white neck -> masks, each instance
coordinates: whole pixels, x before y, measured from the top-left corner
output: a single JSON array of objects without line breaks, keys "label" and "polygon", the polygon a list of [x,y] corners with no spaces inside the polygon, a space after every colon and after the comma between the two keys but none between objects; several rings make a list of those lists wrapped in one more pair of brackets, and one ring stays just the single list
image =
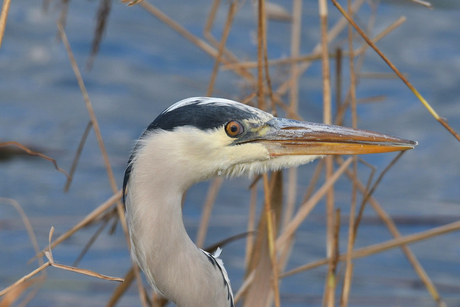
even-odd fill
[{"label": "white neck", "polygon": [[189,307],[204,306],[227,307],[231,306],[228,294],[229,288],[224,286],[222,273],[201,250],[196,247],[187,234],[183,223],[181,206],[182,196],[190,183],[184,182],[184,174],[179,173],[181,169],[171,155],[166,163],[160,147],[147,143],[137,152],[128,185],[128,192],[126,202],[127,215],[130,232],[132,254],[145,274],[150,284],[162,295],[175,302],[178,307]]}]

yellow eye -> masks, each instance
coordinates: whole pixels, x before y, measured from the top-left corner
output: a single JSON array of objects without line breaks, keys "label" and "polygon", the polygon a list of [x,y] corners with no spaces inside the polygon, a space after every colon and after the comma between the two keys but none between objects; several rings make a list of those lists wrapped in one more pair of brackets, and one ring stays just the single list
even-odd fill
[{"label": "yellow eye", "polygon": [[233,138],[238,136],[244,132],[244,128],[240,122],[236,121],[231,121],[227,123],[225,127],[225,130],[228,136]]}]

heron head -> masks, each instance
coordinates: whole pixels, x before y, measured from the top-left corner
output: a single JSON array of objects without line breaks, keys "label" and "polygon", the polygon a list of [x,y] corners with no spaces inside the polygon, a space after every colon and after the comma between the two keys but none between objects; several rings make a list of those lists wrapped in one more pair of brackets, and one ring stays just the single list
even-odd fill
[{"label": "heron head", "polygon": [[218,175],[232,176],[247,175],[305,164],[323,155],[334,154],[361,154],[387,152],[411,149],[416,146],[416,142],[368,131],[342,127],[298,121],[275,117],[263,111],[234,101],[216,98],[189,98],[173,105],[160,114],[149,126],[139,141],[125,175],[125,186],[132,168],[150,165],[158,171],[166,173],[160,176],[169,175],[180,181],[185,180],[187,186]]}]

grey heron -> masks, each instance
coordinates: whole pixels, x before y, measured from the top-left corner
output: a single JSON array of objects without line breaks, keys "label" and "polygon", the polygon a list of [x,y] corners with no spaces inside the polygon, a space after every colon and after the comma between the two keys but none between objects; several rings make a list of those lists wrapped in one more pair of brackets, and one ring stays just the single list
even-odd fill
[{"label": "grey heron", "polygon": [[172,301],[179,307],[229,307],[234,305],[231,287],[226,271],[218,254],[210,254],[198,248],[189,237],[183,224],[181,203],[184,192],[196,183],[218,176],[232,176],[249,175],[301,165],[327,154],[364,154],[406,150],[414,147],[416,142],[368,131],[278,118],[258,109],[228,99],[196,97],[177,102],[161,113],[148,127],[138,141],[129,160],[124,179],[123,189],[130,235],[132,256],[146,276],[149,283],[159,294]]}]

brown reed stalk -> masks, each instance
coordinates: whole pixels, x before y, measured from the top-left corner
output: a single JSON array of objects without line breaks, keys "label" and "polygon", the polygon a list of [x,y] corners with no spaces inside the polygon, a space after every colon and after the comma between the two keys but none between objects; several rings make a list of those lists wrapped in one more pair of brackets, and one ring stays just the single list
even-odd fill
[{"label": "brown reed stalk", "polygon": [[301,205],[293,219],[287,224],[285,228],[276,241],[277,248],[279,249],[283,248],[289,238],[293,236],[300,225],[305,219],[317,203],[319,202],[329,189],[337,180],[343,173],[348,165],[351,163],[352,159],[348,158],[342,166],[338,168],[331,178],[324,183],[322,187],[317,190],[317,191],[308,201]]},{"label": "brown reed stalk", "polygon": [[[211,6],[211,9],[203,31],[204,36],[214,47],[218,48],[219,43],[212,34],[211,30],[212,30],[216,16],[218,8],[220,4],[220,0],[214,0]],[[240,61],[237,56],[232,53],[232,52],[225,47],[224,46],[223,53],[226,59],[228,59],[228,63],[238,64]],[[243,68],[237,68],[238,72],[245,77],[249,81],[253,83],[254,79],[250,71],[247,70]],[[238,9],[237,5],[235,8],[235,14]],[[233,64],[226,64],[231,65]]]},{"label": "brown reed stalk", "polygon": [[[256,209],[257,203],[257,186],[255,183],[251,188],[250,207],[249,205],[248,222],[247,231],[250,232],[254,232],[255,230]],[[250,255],[252,255],[254,242],[254,238],[253,236],[249,236],[247,237],[246,246],[245,264],[247,267],[248,263],[249,265]]]},{"label": "brown reed stalk", "polygon": [[265,27],[265,0],[258,0],[258,35],[257,46],[258,76],[257,89],[258,96],[257,94],[258,107],[263,110],[266,110],[265,102],[264,97],[264,87],[263,64],[264,56],[263,58],[264,52],[264,40],[263,40],[265,33],[266,28]]},{"label": "brown reed stalk", "polygon": [[372,47],[377,53],[384,61],[398,76],[414,94],[420,101],[435,119],[441,124],[460,142],[460,136],[453,128],[449,126],[446,120],[438,115],[437,113],[425,99],[400,71],[396,67],[377,47],[367,36],[364,32],[353,20],[345,11],[339,3],[335,0],[331,0],[338,9],[342,14],[362,37],[370,47]]},{"label": "brown reed stalk", "polygon": [[84,145],[85,144],[90,131],[91,131],[92,126],[92,122],[93,121],[89,120],[81,139],[78,146],[77,151],[73,160],[69,173],[69,177],[66,182],[64,189],[65,192],[68,192],[74,176],[78,162],[80,158]]},{"label": "brown reed stalk", "polygon": [[[354,250],[351,256],[352,259],[361,258],[383,252],[404,245],[410,244],[451,232],[460,230],[460,221],[451,223],[437,227],[411,235],[403,236],[380,243],[371,245]],[[324,258],[298,267],[280,275],[280,279],[308,270],[325,265],[329,263],[329,258]],[[346,260],[347,254],[341,254],[339,258],[340,262]]]},{"label": "brown reed stalk", "polygon": [[[419,277],[422,281],[430,294],[434,300],[440,307],[445,305],[436,287],[414,254],[409,247],[405,245],[401,245],[401,249]],[[394,238],[402,237],[394,222],[390,216],[386,212],[373,196],[369,196],[369,203],[376,212],[381,220],[382,220]],[[365,187],[359,180],[351,170],[346,170],[346,174],[353,182],[361,192],[363,195],[367,195],[369,192],[369,186]],[[338,162],[340,165],[344,160],[340,157],[336,157]]]},{"label": "brown reed stalk", "polygon": [[225,25],[220,43],[219,42],[218,52],[213,68],[210,79],[206,96],[211,97],[213,91],[216,78],[225,48],[228,36],[232,25],[238,2],[237,0],[233,0],[230,4]]},{"label": "brown reed stalk", "polygon": [[218,177],[213,180],[209,187],[207,196],[205,202],[203,206],[202,214],[196,239],[196,245],[201,248],[205,245],[204,244],[211,215],[214,204],[219,191],[223,182],[223,177]]},{"label": "brown reed stalk", "polygon": [[6,25],[11,0],[5,0],[3,1],[2,10],[0,14],[0,50],[2,44],[4,33]]},{"label": "brown reed stalk", "polygon": [[[186,39],[212,57],[216,58],[218,53],[217,49],[212,46],[205,41],[195,36],[174,20],[165,14],[160,10],[146,0],[143,0],[139,5],[157,18]],[[243,70],[239,70],[235,72],[241,76],[249,80],[253,79],[251,75],[247,71]],[[225,57],[221,59],[223,63],[230,63]]]},{"label": "brown reed stalk", "polygon": [[[353,250],[355,238],[356,237],[354,225],[355,225],[355,220],[357,196],[357,185],[353,180],[352,185],[352,196],[350,208],[347,250],[346,266],[341,298],[340,299],[340,306],[344,307],[348,306],[349,295],[351,287],[353,271],[353,264],[351,260],[351,254]],[[354,65],[355,58],[353,46],[353,29],[351,25],[348,25],[348,34],[349,56],[350,84],[350,95],[352,119],[352,127],[356,129],[357,127],[357,115],[356,92],[356,77]],[[353,172],[354,176],[358,177],[357,164],[358,160],[356,154],[353,157]],[[348,13],[351,14],[351,0],[348,0]]]},{"label": "brown reed stalk", "polygon": [[[286,58],[269,60],[268,63],[269,66],[278,65],[286,65],[303,62],[309,62],[317,60],[321,60],[322,56],[322,51],[316,52],[313,51],[312,53],[305,55],[301,55],[296,57],[292,57]],[[376,43],[386,36],[391,32],[404,23],[407,19],[403,15],[399,19],[383,30],[375,36],[372,40],[373,43]],[[233,70],[237,68],[257,68],[257,62],[253,61],[248,61],[246,62],[242,62],[227,64],[223,65],[222,70]],[[356,56],[360,55],[366,51],[369,47],[366,43],[361,46],[354,51],[354,55]],[[337,57],[336,53],[330,53],[329,56],[331,58],[335,58]],[[349,56],[349,52],[347,51],[341,53],[344,56]],[[328,32],[332,34],[332,31]]]},{"label": "brown reed stalk", "polygon": [[264,208],[267,221],[267,227],[268,249],[271,263],[272,279],[273,290],[275,302],[275,307],[280,307],[280,299],[278,279],[279,272],[277,260],[277,252],[275,244],[276,232],[276,219],[275,212],[272,208],[271,201],[271,195],[268,178],[268,174],[264,174],[263,177],[265,200],[265,204]]},{"label": "brown reed stalk", "polygon": [[64,174],[67,178],[68,179],[69,178],[69,174],[61,168],[58,165],[56,160],[45,155],[41,153],[37,152],[31,150],[25,146],[17,142],[13,141],[8,141],[10,142],[0,142],[0,147],[9,146],[15,146],[26,152],[29,155],[33,156],[37,156],[53,163],[55,169]]},{"label": "brown reed stalk", "polygon": [[[287,92],[293,79],[295,79],[299,77],[309,68],[312,63],[311,61],[307,61],[302,63],[298,70],[298,74],[292,77],[281,84],[275,92],[279,95],[282,95]],[[328,31],[327,37],[328,43],[329,43],[339,35],[343,30],[347,24],[345,16],[337,21],[335,25]],[[353,11],[354,13],[361,7],[365,0],[356,0],[353,4]],[[322,46],[319,42],[313,49],[312,53],[322,53]]]},{"label": "brown reed stalk", "polygon": [[[102,214],[112,206],[118,201],[120,200],[122,195],[122,191],[120,190],[106,201],[86,216],[70,229],[61,235],[53,241],[50,245],[51,248],[53,248],[68,238],[80,229],[88,225],[95,219]],[[36,259],[38,257],[42,257],[44,254],[44,250],[35,256],[32,260]]]}]

